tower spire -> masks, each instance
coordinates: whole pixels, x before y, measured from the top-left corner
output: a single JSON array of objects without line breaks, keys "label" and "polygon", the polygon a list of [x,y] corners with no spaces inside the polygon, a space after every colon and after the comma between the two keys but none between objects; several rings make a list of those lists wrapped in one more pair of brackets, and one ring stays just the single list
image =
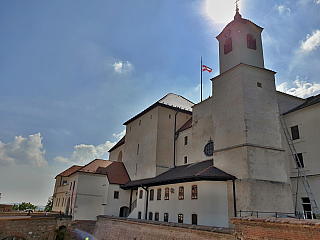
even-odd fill
[{"label": "tower spire", "polygon": [[240,0],[236,0],[235,5],[236,3],[236,11],[238,14],[239,10],[238,3]]}]

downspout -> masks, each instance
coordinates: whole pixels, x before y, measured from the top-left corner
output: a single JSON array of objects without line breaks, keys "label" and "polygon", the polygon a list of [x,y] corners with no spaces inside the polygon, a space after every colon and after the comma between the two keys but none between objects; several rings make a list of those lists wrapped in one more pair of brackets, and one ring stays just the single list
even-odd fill
[{"label": "downspout", "polygon": [[178,109],[177,112],[175,114],[174,133],[174,155],[173,164],[175,168],[176,164],[176,139],[177,139],[179,134],[176,132],[176,125],[177,119],[177,115],[179,111]]},{"label": "downspout", "polygon": [[132,190],[131,188],[130,196],[129,209],[129,213],[131,213],[132,203],[132,202],[133,188]]},{"label": "downspout", "polygon": [[232,179],[233,185],[233,190],[234,204],[234,216],[237,217],[236,201],[236,197],[235,186],[235,179]]},{"label": "downspout", "polygon": [[149,190],[148,192],[148,187],[145,187],[141,185],[141,187],[145,190],[147,194],[146,195],[146,206],[145,210],[146,208],[145,213],[145,220],[147,220],[148,206],[148,196]]}]

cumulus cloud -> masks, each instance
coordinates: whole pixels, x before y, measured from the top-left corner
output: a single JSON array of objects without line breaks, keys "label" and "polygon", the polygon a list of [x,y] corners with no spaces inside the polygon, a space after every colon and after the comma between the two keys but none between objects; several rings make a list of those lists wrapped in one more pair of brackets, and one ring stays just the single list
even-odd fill
[{"label": "cumulus cloud", "polygon": [[20,136],[16,136],[13,142],[10,142],[6,144],[0,141],[0,165],[31,165],[39,167],[47,166],[48,164],[44,157],[45,154],[45,150],[43,150],[42,138],[40,133],[36,133],[38,134],[31,135],[27,138]]},{"label": "cumulus cloud", "polygon": [[[113,142],[107,141],[103,144],[97,145],[98,146],[91,145],[81,144],[74,146],[72,157],[68,158],[67,158],[60,156],[55,157],[54,160],[57,162],[65,163],[70,164],[77,164],[82,165],[86,164],[94,159],[104,157],[108,152],[108,150],[112,148],[116,143],[117,142]],[[125,135],[125,130],[118,134],[115,134],[114,132],[113,136],[119,140]]]},{"label": "cumulus cloud", "polygon": [[302,79],[298,76],[297,75],[295,82],[294,80],[294,85],[297,87],[289,88],[288,90],[288,83],[286,82],[283,83],[278,86],[277,85],[277,90],[289,94],[299,97],[304,98],[314,95],[316,95],[320,93],[320,84],[318,83],[308,83],[306,78],[304,79]]},{"label": "cumulus cloud", "polygon": [[131,73],[134,68],[134,66],[128,61],[127,60],[124,64],[122,61],[118,61],[113,64],[113,69],[114,67],[115,72],[119,73],[123,73],[126,74]]},{"label": "cumulus cloud", "polygon": [[281,6],[277,6],[277,8],[280,14],[284,12],[285,11],[289,11],[290,12],[291,11],[290,8],[283,6],[285,5],[279,5]]},{"label": "cumulus cloud", "polygon": [[301,41],[301,45],[299,51],[299,53],[308,53],[317,49],[320,45],[320,30],[317,30],[313,32],[312,35],[310,35],[308,34],[305,41]]},{"label": "cumulus cloud", "polygon": [[113,133],[114,138],[115,137],[119,140],[126,134],[126,130],[123,130],[121,133],[117,134]]}]

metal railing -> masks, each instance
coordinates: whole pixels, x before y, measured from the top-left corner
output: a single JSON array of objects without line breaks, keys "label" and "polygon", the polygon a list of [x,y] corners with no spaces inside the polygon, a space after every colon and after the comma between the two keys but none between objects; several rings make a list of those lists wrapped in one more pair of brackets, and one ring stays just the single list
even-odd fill
[{"label": "metal railing", "polygon": [[298,211],[294,213],[278,212],[273,212],[255,211],[245,211],[239,210],[241,211],[237,211],[237,216],[240,217],[250,217],[250,216],[258,218],[266,217],[285,218],[295,218],[300,220],[301,219],[316,219],[315,214],[311,211]]}]

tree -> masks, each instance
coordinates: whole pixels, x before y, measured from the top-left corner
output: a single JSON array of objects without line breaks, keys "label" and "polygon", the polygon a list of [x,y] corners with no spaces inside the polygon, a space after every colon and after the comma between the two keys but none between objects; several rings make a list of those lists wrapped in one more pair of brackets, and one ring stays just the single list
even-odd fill
[{"label": "tree", "polygon": [[48,198],[48,201],[46,205],[44,210],[45,212],[49,212],[52,211],[53,203],[53,197],[52,196]]},{"label": "tree", "polygon": [[34,210],[38,207],[34,205],[29,202],[30,203],[22,202],[23,203],[19,204],[19,208],[17,209],[21,210],[32,209]]},{"label": "tree", "polygon": [[18,204],[14,204],[12,208],[14,210],[19,210],[19,205]]}]

